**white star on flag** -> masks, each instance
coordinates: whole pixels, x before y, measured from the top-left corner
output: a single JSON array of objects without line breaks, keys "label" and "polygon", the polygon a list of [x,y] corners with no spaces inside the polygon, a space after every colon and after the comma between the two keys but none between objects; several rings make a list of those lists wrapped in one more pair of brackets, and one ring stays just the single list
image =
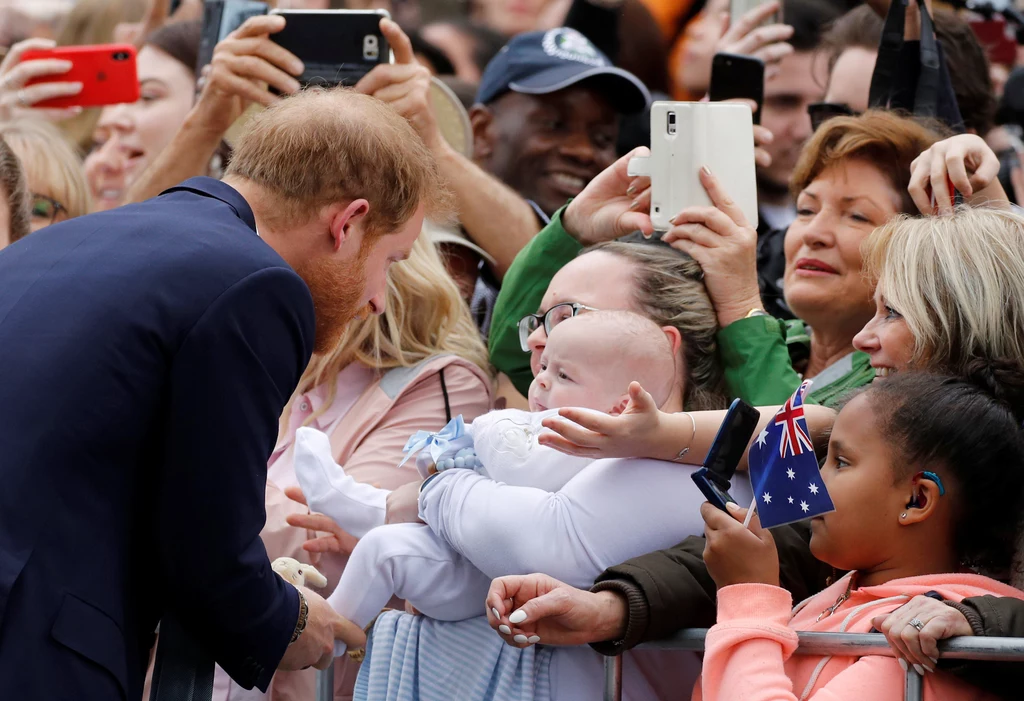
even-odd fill
[{"label": "white star on flag", "polygon": [[809,487],[811,493],[816,495],[818,493],[819,489],[817,485],[813,483],[811,483]]},{"label": "white star on flag", "polygon": [[801,500],[800,505],[800,506],[803,512],[805,512],[809,511],[809,506],[806,502],[802,501]]},{"label": "white star on flag", "polygon": [[789,498],[788,496],[788,502],[789,504],[793,504],[794,502],[794,498],[790,496]]},{"label": "white star on flag", "polygon": [[771,502],[771,496],[769,493],[765,493],[762,498],[766,504],[770,504]]},{"label": "white star on flag", "polygon": [[765,427],[759,435],[758,434],[757,445],[762,448],[766,443],[767,435],[768,437],[768,431]]},{"label": "white star on flag", "polygon": [[786,472],[788,478],[791,480],[795,479],[795,473],[793,469],[792,468],[788,468]]}]

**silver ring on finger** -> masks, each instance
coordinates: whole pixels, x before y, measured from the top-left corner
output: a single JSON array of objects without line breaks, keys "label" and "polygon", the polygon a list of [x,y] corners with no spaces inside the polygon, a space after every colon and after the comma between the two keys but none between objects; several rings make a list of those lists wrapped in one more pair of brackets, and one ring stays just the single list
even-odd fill
[{"label": "silver ring on finger", "polygon": [[24,89],[19,89],[16,94],[16,100],[19,106],[26,107],[29,105]]},{"label": "silver ring on finger", "polygon": [[924,627],[924,623],[919,619],[915,617],[908,622],[908,625],[913,627],[919,631],[922,631]]}]

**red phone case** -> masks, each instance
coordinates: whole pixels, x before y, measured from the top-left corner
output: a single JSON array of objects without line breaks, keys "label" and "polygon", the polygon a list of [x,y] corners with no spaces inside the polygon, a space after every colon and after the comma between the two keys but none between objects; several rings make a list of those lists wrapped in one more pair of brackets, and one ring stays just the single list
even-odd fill
[{"label": "red phone case", "polygon": [[127,43],[98,45],[57,47],[49,50],[27,50],[21,57],[22,61],[42,59],[60,59],[72,62],[72,68],[65,74],[49,76],[29,81],[28,85],[47,82],[81,82],[83,86],[80,93],[73,96],[56,98],[36,103],[34,107],[61,108],[77,106],[92,107],[137,101],[139,97],[139,86],[136,62],[136,49]]}]

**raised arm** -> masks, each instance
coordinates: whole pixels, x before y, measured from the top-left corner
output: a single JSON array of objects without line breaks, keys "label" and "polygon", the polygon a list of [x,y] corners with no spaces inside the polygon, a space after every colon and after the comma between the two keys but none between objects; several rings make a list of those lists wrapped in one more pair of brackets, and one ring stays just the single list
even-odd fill
[{"label": "raised arm", "polygon": [[280,31],[285,25],[285,18],[275,15],[252,17],[216,46],[212,62],[204,72],[205,84],[198,100],[174,138],[132,186],[128,195],[128,202],[138,202],[152,197],[190,177],[207,174],[210,161],[227,131],[251,104],[268,106],[278,98],[265,86],[269,84],[284,94],[295,93],[300,87],[294,77],[303,71],[302,61],[269,39],[269,35]]}]

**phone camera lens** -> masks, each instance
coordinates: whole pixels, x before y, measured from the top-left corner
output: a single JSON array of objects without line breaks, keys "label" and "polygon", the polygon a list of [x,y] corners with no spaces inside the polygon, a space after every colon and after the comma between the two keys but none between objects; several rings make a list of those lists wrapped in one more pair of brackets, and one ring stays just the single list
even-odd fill
[{"label": "phone camera lens", "polygon": [[116,61],[126,61],[129,57],[129,53],[124,51],[120,51],[113,54],[113,59]]}]

